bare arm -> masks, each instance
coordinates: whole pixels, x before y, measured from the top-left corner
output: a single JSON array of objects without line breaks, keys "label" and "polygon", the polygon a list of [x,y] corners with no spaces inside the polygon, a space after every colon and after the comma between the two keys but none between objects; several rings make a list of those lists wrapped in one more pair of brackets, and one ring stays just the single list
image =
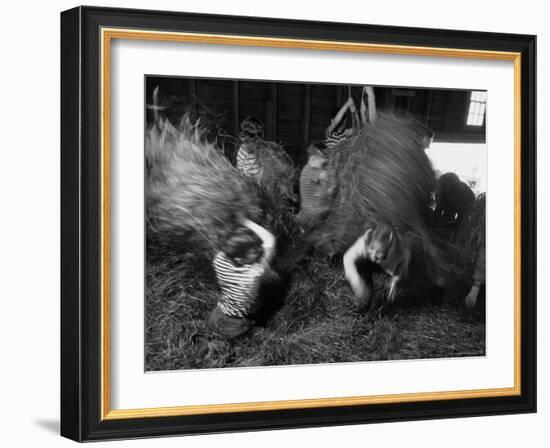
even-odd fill
[{"label": "bare arm", "polygon": [[[363,89],[363,94],[361,100],[361,120],[363,125],[365,125],[369,122],[374,122],[377,116],[375,100],[374,92],[372,86],[365,86]],[[367,97],[367,103],[365,103],[364,96],[365,94]]]},{"label": "bare arm", "polygon": [[368,120],[367,114],[368,114],[367,106],[364,99],[364,98],[363,94],[361,98],[360,111],[360,116],[362,125],[364,126],[367,124]]},{"label": "bare arm", "polygon": [[321,170],[318,168],[313,167],[309,165],[305,167],[303,171],[303,175],[312,183],[318,184],[320,179],[320,174]]},{"label": "bare arm", "polygon": [[360,129],[361,127],[361,123],[358,111],[357,110],[354,104],[353,106],[350,110],[352,117],[352,134],[356,134]]},{"label": "bare arm", "polygon": [[364,88],[367,95],[367,96],[368,118],[371,123],[375,121],[377,117],[376,105],[375,102],[375,97],[373,89],[371,86],[367,86]]},{"label": "bare arm", "polygon": [[247,219],[243,219],[242,224],[247,227],[253,231],[259,236],[262,241],[262,246],[264,253],[263,259],[266,263],[270,263],[272,259],[274,254],[275,244],[275,238],[273,234],[266,229],[259,225]]},{"label": "bare arm", "polygon": [[485,280],[485,248],[483,247],[479,252],[476,261],[476,268],[474,274],[473,280],[473,284],[470,291],[465,299],[465,303],[468,308],[474,307],[477,301],[481,285]]},{"label": "bare arm", "polygon": [[343,258],[344,269],[345,275],[354,293],[357,302],[361,305],[366,305],[370,299],[370,289],[364,280],[359,274],[356,265],[356,261],[364,257],[364,236],[361,236],[346,252]]},{"label": "bare arm", "polygon": [[339,125],[348,109],[354,105],[353,100],[350,96],[346,102],[340,109],[332,120],[326,131],[327,135],[330,135],[336,128]]}]

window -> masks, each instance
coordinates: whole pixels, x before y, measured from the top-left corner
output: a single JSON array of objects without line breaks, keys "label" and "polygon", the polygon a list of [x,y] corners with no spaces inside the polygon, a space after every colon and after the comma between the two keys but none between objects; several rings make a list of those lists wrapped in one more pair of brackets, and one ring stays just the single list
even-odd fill
[{"label": "window", "polygon": [[472,91],[471,93],[468,114],[466,124],[469,126],[482,126],[484,121],[486,106],[487,96],[487,92],[479,91]]},{"label": "window", "polygon": [[452,172],[458,175],[461,181],[467,183],[476,195],[487,191],[487,179],[488,175],[487,166],[487,145],[484,143],[468,143],[434,142],[425,152],[430,159],[434,168],[439,175]]}]

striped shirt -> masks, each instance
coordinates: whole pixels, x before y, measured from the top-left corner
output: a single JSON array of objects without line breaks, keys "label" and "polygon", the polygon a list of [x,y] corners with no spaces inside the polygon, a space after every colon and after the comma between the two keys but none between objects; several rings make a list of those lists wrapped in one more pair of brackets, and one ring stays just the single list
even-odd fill
[{"label": "striped shirt", "polygon": [[326,136],[325,143],[327,148],[332,148],[351,137],[353,133],[353,129],[349,128],[341,131],[335,131],[331,133]]},{"label": "striped shirt", "polygon": [[249,150],[246,145],[242,144],[240,147],[237,154],[236,163],[237,169],[244,175],[250,177],[258,177],[260,173],[260,165],[257,156],[254,151]]},{"label": "striped shirt", "polygon": [[301,206],[300,211],[308,215],[319,211],[321,196],[326,182],[322,181],[321,174],[325,171],[320,168],[315,168],[308,164],[302,170],[300,177],[300,182],[299,184],[300,188]]},{"label": "striped shirt", "polygon": [[270,263],[274,255],[275,247],[275,240],[273,236],[263,228],[262,231],[269,235],[269,238],[263,237],[263,248],[264,252],[260,260],[255,263],[241,266],[237,265],[221,251],[217,253],[213,261],[213,264],[217,279],[222,294],[218,302],[218,306],[223,313],[229,316],[242,318],[252,314],[256,309],[258,305],[259,292],[262,279],[265,273],[271,269]]}]

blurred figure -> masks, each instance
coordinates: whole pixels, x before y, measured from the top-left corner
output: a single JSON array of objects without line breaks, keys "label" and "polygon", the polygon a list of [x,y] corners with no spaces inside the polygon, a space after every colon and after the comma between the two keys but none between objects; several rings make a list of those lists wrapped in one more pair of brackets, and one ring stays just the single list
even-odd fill
[{"label": "blurred figure", "polygon": [[[339,109],[326,130],[326,134],[325,143],[326,147],[330,149],[349,138],[357,132],[360,126],[360,123],[358,113],[353,98],[350,96],[343,106]],[[350,110],[351,120],[345,114]]]},{"label": "blurred figure", "polygon": [[262,168],[259,161],[258,152],[258,147],[257,143],[264,139],[264,127],[260,120],[254,117],[248,117],[241,121],[239,138],[240,140],[240,146],[237,152],[236,163],[237,169],[245,176],[253,178],[259,182],[262,175]]},{"label": "blurred figure", "polygon": [[[327,148],[332,148],[343,141],[358,133],[360,129],[370,123],[373,123],[376,119],[377,115],[374,92],[372,86],[364,86],[361,93],[361,98],[360,111],[358,112],[351,94],[346,102],[338,111],[327,128],[325,143]],[[346,116],[349,109],[350,115]]]},{"label": "blurred figure", "polygon": [[327,161],[320,149],[320,144],[312,144],[308,149],[309,158],[307,163],[302,170],[299,183],[301,204],[300,205],[300,211],[297,218],[300,224],[305,225],[313,220],[323,213],[321,201],[322,195],[326,191],[328,182]]},{"label": "blurred figure", "polygon": [[434,212],[436,225],[453,229],[457,227],[465,214],[470,210],[473,205],[475,200],[475,196],[473,192],[467,184],[461,181],[455,173],[450,172],[442,175],[438,178],[435,194],[435,210]]},{"label": "blurred figure", "polygon": [[380,222],[370,227],[344,254],[343,261],[345,275],[354,293],[357,307],[369,306],[372,289],[372,270],[368,269],[362,276],[358,273],[357,262],[363,260],[369,263],[378,265],[389,277],[387,300],[393,302],[396,292],[398,282],[407,275],[411,257],[411,247],[405,236],[388,224]]},{"label": "blurred figure", "polygon": [[261,304],[260,287],[264,277],[273,277],[274,273],[270,265],[273,259],[275,250],[275,238],[269,231],[247,219],[241,219],[239,224],[229,236],[213,259],[213,264],[219,286],[221,290],[221,295],[216,306],[209,316],[209,325],[211,329],[227,339],[232,339],[247,332],[255,323],[254,315],[258,310]]},{"label": "blurred figure", "polygon": [[480,295],[483,296],[485,281],[486,221],[486,198],[485,194],[481,194],[476,199],[468,214],[464,216],[456,232],[456,237],[453,244],[462,249],[467,263],[467,281],[469,281],[470,290],[464,299],[465,304],[467,308],[474,308],[478,300]]}]

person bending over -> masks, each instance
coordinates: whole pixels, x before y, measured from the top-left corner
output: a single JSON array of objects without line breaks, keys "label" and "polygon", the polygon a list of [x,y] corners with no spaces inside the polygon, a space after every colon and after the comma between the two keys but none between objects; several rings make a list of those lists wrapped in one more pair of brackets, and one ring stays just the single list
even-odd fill
[{"label": "person bending over", "polygon": [[[327,128],[325,142],[327,148],[331,149],[341,142],[351,137],[360,128],[358,113],[356,109],[354,101],[352,97],[350,97],[338,111]],[[349,109],[352,118],[350,126],[349,119],[345,118],[346,114]]]},{"label": "person bending over", "polygon": [[209,325],[211,329],[227,339],[232,339],[247,332],[255,324],[254,315],[260,305],[260,288],[263,278],[273,274],[270,264],[273,259],[275,250],[275,238],[269,231],[247,219],[240,219],[240,224],[227,239],[221,250],[214,257],[213,264],[221,295],[216,306],[209,316]]},{"label": "person bending over", "polygon": [[387,299],[390,303],[394,301],[398,283],[407,273],[411,258],[411,248],[406,239],[390,225],[383,223],[378,223],[366,231],[344,254],[343,260],[345,276],[351,287],[355,297],[356,306],[363,307],[369,305],[372,291],[372,271],[368,270],[363,277],[359,274],[356,263],[361,260],[378,265],[389,277],[389,283]]}]

